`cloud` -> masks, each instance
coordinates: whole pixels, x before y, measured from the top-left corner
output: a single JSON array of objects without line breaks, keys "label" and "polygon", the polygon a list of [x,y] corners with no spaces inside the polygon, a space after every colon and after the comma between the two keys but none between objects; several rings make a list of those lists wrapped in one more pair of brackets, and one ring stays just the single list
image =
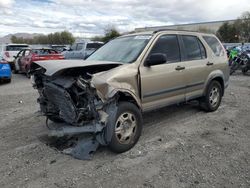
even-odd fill
[{"label": "cloud", "polygon": [[114,26],[122,32],[134,30],[137,27],[144,27],[165,25],[220,20],[235,19],[244,11],[250,10],[250,5],[247,0],[241,0],[240,3],[234,0],[221,1],[215,0],[170,0],[172,1],[160,0],[155,1],[149,0],[29,0],[23,1],[5,0],[0,2],[0,35],[17,32],[40,33],[48,33],[58,31],[68,30],[75,35],[83,37],[88,37],[102,34],[107,26]]},{"label": "cloud", "polygon": [[11,10],[12,5],[14,4],[14,0],[4,0],[0,1],[0,13],[3,14],[9,15],[13,13]]},{"label": "cloud", "polygon": [[14,0],[4,0],[0,1],[0,8],[9,8],[14,4]]}]

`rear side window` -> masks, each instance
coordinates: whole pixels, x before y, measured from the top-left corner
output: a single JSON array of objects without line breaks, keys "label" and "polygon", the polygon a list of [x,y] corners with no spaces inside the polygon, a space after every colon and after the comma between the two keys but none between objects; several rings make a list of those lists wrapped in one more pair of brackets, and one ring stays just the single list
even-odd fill
[{"label": "rear side window", "polygon": [[29,46],[27,45],[10,45],[6,46],[6,51],[19,51],[24,48],[27,48]]},{"label": "rear side window", "polygon": [[182,38],[185,50],[186,56],[186,60],[196,60],[203,59],[205,57],[204,52],[205,54],[205,50],[202,44],[200,44],[200,42],[196,36],[192,36],[184,35],[186,36],[182,36]]},{"label": "rear side window", "polygon": [[203,36],[204,39],[212,50],[216,56],[223,56],[224,54],[224,50],[222,46],[216,38],[212,36]]},{"label": "rear side window", "polygon": [[96,49],[100,48],[103,44],[101,43],[88,43],[86,48],[89,49]]},{"label": "rear side window", "polygon": [[179,62],[181,60],[180,56],[180,52],[178,40],[176,35],[162,35],[157,41],[153,47],[150,53],[150,54],[157,53],[161,53],[166,54],[167,58],[167,63]]}]

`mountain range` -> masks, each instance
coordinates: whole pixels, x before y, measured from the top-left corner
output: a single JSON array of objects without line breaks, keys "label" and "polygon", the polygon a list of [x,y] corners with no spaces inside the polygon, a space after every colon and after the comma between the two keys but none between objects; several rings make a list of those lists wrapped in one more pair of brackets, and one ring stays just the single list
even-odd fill
[{"label": "mountain range", "polygon": [[36,33],[31,34],[27,33],[17,33],[13,34],[9,34],[5,36],[1,37],[0,38],[0,44],[3,43],[11,43],[11,37],[13,36],[27,38],[32,38],[36,36],[41,35],[42,34]]}]

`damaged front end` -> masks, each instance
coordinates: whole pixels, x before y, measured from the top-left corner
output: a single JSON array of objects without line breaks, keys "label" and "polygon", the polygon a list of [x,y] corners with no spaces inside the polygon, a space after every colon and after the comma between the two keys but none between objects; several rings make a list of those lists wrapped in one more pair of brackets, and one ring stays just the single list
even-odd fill
[{"label": "damaged front end", "polygon": [[45,74],[45,69],[34,62],[31,69],[34,89],[35,87],[39,93],[38,104],[39,102],[42,114],[47,117],[46,123],[49,130],[49,137],[64,138],[67,142],[68,147],[64,148],[63,152],[69,154],[78,159],[90,159],[90,154],[97,150],[99,145],[107,145],[111,140],[113,129],[109,122],[112,122],[115,117],[117,106],[115,97],[109,100],[101,100],[97,94],[96,89],[91,84],[92,74],[109,69],[118,65],[109,66],[109,68],[104,66],[100,68],[74,68],[65,70],[59,73],[61,74],[49,75],[49,76]]}]

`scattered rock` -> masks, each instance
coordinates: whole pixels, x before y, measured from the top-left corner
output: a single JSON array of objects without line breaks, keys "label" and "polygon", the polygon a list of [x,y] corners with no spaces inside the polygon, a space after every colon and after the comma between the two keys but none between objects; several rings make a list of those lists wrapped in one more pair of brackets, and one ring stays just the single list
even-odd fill
[{"label": "scattered rock", "polygon": [[51,159],[50,164],[56,163],[56,162],[55,158],[54,160],[52,160]]},{"label": "scattered rock", "polygon": [[199,184],[199,181],[195,180],[197,181],[194,181],[194,184]]}]

